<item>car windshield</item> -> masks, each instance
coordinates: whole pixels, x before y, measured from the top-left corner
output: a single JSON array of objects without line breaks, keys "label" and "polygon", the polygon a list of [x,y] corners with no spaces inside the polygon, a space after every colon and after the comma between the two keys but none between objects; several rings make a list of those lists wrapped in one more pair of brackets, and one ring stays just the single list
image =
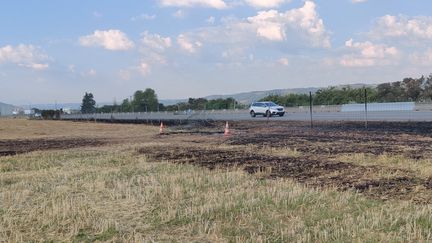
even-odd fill
[{"label": "car windshield", "polygon": [[277,106],[275,103],[271,102],[265,102],[266,106],[270,106],[269,107],[273,106]]}]

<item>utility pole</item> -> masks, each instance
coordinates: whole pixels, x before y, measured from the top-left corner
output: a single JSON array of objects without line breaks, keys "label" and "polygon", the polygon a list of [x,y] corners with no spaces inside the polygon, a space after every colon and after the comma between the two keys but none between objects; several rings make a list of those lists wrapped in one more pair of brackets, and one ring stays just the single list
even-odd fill
[{"label": "utility pole", "polygon": [[367,98],[367,90],[365,86],[364,91],[364,96],[365,112],[365,127],[367,130],[368,126],[368,110],[367,101],[368,103]]},{"label": "utility pole", "polygon": [[310,125],[312,129],[313,127],[313,111],[312,104],[313,106],[312,101],[312,93],[311,91],[309,92],[310,96],[309,99],[310,103],[309,101],[310,105]]}]

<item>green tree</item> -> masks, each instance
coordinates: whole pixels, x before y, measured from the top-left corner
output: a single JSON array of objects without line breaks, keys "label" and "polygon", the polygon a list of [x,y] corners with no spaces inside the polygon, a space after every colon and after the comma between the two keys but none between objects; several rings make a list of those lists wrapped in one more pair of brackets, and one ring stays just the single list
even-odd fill
[{"label": "green tree", "polygon": [[121,107],[121,111],[124,112],[131,112],[132,110],[132,105],[130,101],[128,100],[130,99],[124,99],[122,102],[121,106],[119,107]]},{"label": "green tree", "polygon": [[403,81],[404,89],[405,93],[405,97],[406,97],[411,101],[418,101],[423,91],[421,85],[422,87],[422,79],[424,79],[424,77],[423,77],[419,79],[407,78],[406,77]]},{"label": "green tree", "polygon": [[277,95],[271,94],[259,100],[262,101],[271,101],[277,104],[287,107],[301,106],[308,105],[309,103],[309,96],[306,94],[296,94],[290,93],[292,94],[282,95]]},{"label": "green tree", "polygon": [[336,87],[331,87],[326,89],[321,89],[316,92],[314,99],[314,104],[321,105],[338,105],[350,103],[351,98],[347,96],[351,88],[349,87],[345,87],[341,89],[339,89]]},{"label": "green tree", "polygon": [[189,98],[188,102],[189,106],[190,109],[197,110],[205,110],[207,108],[208,100],[204,98]]},{"label": "green tree", "polygon": [[96,102],[95,103],[94,97],[92,93],[88,93],[86,92],[82,100],[81,108],[81,112],[85,114],[86,113],[94,113],[96,110],[95,106]]},{"label": "green tree", "polygon": [[132,102],[132,105],[134,109],[134,111],[157,111],[159,106],[159,102],[158,101],[157,96],[154,90],[148,87],[145,91],[139,90],[134,93],[134,98]]},{"label": "green tree", "polygon": [[[377,99],[377,92],[375,88],[367,87],[368,88],[352,88],[349,86],[340,88],[332,87],[321,89],[314,94],[313,101],[315,105],[336,105],[352,103],[364,103],[364,93],[366,89],[369,102],[375,102]],[[261,101],[272,101],[280,105],[288,107],[301,106],[305,106],[309,105],[309,98],[310,98],[308,94],[288,94],[283,96],[277,95],[270,95],[260,100]]]},{"label": "green tree", "polygon": [[398,102],[407,101],[407,99],[405,89],[403,83],[400,81],[396,81],[398,82],[393,82],[392,85],[393,100],[389,102]]},{"label": "green tree", "polygon": [[424,86],[424,90],[422,96],[426,99],[431,100],[432,98],[432,74],[431,74],[426,78],[425,79]]}]

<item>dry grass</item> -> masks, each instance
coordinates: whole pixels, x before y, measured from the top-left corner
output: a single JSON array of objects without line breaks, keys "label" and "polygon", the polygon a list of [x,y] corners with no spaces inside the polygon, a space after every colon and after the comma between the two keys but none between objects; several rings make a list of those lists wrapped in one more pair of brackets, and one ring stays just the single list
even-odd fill
[{"label": "dry grass", "polygon": [[50,152],[41,152],[0,159],[0,164],[11,163],[17,165],[14,169],[2,173],[0,199],[1,203],[0,238],[7,241],[111,240],[132,241],[152,240],[157,241],[201,241],[205,240],[216,241],[345,241],[430,240],[432,208],[428,205],[415,205],[405,202],[381,202],[369,200],[350,192],[342,193],[332,189],[320,190],[308,188],[288,180],[260,180],[260,175],[250,176],[240,171],[211,171],[187,165],[177,165],[165,162],[150,162],[136,155],[134,145],[82,151],[77,150]]},{"label": "dry grass", "polygon": [[402,155],[390,155],[386,154],[375,156],[376,155],[360,154],[352,154],[348,155],[342,155],[337,157],[336,160],[348,162],[364,166],[376,165],[380,165],[386,168],[392,168],[413,171],[419,176],[423,178],[427,178],[432,177],[432,159],[411,159],[406,157]]},{"label": "dry grass", "polygon": [[127,138],[136,139],[142,137],[146,137],[157,132],[159,128],[149,126],[129,124],[113,124],[89,122],[50,121],[19,119],[0,119],[0,139],[30,139],[72,137],[97,138]]},{"label": "dry grass", "polygon": [[[240,170],[232,171],[208,170],[190,165],[182,165],[161,161],[149,161],[143,156],[137,153],[137,149],[145,145],[158,143],[151,136],[156,130],[152,127],[138,126],[142,131],[143,140],[132,143],[110,145],[105,147],[35,152],[9,157],[0,157],[0,241],[14,242],[27,241],[121,241],[126,242],[165,241],[264,242],[289,242],[294,241],[319,242],[334,241],[345,242],[384,241],[432,241],[432,207],[428,205],[418,205],[403,201],[379,201],[371,200],[353,192],[340,192],[333,188],[321,189],[309,188],[289,180],[282,179],[272,180],[261,179],[262,175],[249,175]],[[62,129],[69,129],[68,134],[85,134],[88,124],[70,123],[58,123]],[[93,126],[124,128],[129,126],[94,124]],[[50,130],[61,131],[56,123],[51,123]],[[100,136],[116,136],[116,132],[104,134],[101,130]],[[288,150],[283,152],[295,156],[297,152]],[[42,126],[39,121],[29,125]],[[9,133],[9,137],[19,136]],[[72,131],[78,126],[78,131]]]}]

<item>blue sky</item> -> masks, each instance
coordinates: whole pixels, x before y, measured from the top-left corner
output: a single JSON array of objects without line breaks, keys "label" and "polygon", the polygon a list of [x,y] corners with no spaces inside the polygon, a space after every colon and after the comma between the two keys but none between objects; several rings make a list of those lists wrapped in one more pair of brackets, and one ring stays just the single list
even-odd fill
[{"label": "blue sky", "polygon": [[139,89],[154,88],[161,99],[182,98],[280,88],[318,87],[353,83],[374,83],[394,81],[410,76],[415,77],[432,72],[432,1],[420,0],[214,0],[82,1],[26,0],[2,1],[0,12],[0,101],[15,104],[80,102],[85,91],[92,92],[98,102],[120,101]]}]

